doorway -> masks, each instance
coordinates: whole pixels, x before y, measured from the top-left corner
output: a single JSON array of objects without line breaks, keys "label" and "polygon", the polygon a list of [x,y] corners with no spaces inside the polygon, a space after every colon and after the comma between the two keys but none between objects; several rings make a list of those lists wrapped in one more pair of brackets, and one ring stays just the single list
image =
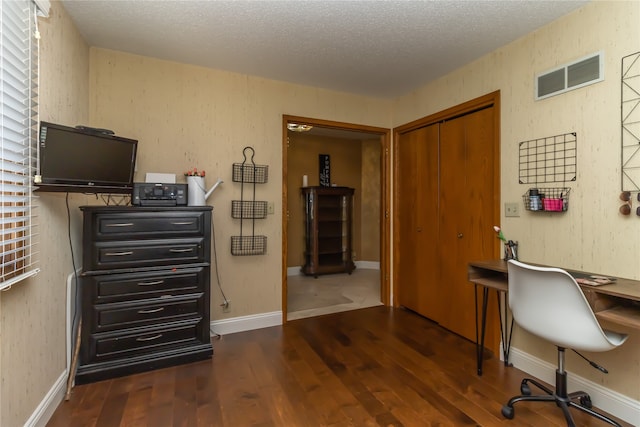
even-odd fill
[{"label": "doorway", "polygon": [[[389,208],[390,201],[389,166],[390,129],[286,115],[283,118],[283,153],[282,258],[282,302],[284,323],[288,318],[289,275],[294,274],[296,280],[312,280],[311,285],[318,285],[321,280],[331,280],[330,276],[345,281],[362,275],[358,268],[351,276],[329,275],[316,279],[312,276],[299,277],[299,271],[303,258],[303,245],[304,224],[302,202],[300,195],[304,174],[309,186],[319,186],[319,154],[334,153],[331,162],[331,181],[337,185],[348,185],[357,189],[354,203],[357,217],[354,221],[354,247],[356,263],[367,263],[367,258],[374,258],[379,267],[379,301],[386,305],[390,303],[389,267],[390,261],[389,237],[390,233]],[[310,126],[311,130],[304,132],[294,132],[287,129],[290,123]],[[375,235],[375,255],[371,255],[371,244],[365,243]],[[371,167],[375,167],[376,178],[371,180],[366,179],[372,172]],[[353,175],[354,170],[361,169],[356,180]],[[366,195],[377,194],[374,199]],[[375,186],[374,192],[370,186]]]}]

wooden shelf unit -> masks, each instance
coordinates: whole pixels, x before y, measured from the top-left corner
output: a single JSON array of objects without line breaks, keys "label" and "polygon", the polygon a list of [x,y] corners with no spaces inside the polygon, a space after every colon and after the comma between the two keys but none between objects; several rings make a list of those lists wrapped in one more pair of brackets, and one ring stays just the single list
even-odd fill
[{"label": "wooden shelf unit", "polygon": [[352,257],[352,214],[354,189],[347,187],[324,187],[317,186],[302,188],[303,202],[305,213],[305,251],[304,255],[305,263],[301,271],[307,275],[312,275],[316,277],[321,274],[341,273],[345,272],[350,274],[355,268]]}]

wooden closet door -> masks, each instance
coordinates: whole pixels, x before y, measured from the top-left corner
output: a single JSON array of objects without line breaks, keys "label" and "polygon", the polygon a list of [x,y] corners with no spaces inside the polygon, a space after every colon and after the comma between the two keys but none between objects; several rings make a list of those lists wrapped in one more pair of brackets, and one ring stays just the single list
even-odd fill
[{"label": "wooden closet door", "polygon": [[440,194],[440,246],[442,253],[441,273],[442,297],[450,309],[445,311],[441,324],[448,329],[471,340],[475,340],[475,318],[473,286],[467,280],[468,263],[473,260],[492,258],[495,238],[493,228],[495,187],[494,111],[492,106],[445,122],[441,125],[440,146],[441,153]]},{"label": "wooden closet door", "polygon": [[442,303],[439,294],[438,213],[438,141],[439,125],[435,124],[410,131],[401,135],[398,141],[397,160],[396,165],[398,185],[397,184],[396,205],[398,222],[394,240],[397,244],[395,252],[395,264],[398,304],[431,319],[439,322],[442,316]]}]

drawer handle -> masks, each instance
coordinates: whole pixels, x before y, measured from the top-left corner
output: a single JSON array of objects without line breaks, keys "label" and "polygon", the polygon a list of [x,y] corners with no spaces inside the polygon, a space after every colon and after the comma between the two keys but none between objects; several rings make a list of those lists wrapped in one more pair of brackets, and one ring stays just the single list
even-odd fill
[{"label": "drawer handle", "polygon": [[123,256],[132,255],[133,253],[133,251],[125,251],[121,252],[109,252],[105,253],[105,256]]},{"label": "drawer handle", "polygon": [[137,283],[139,287],[140,286],[152,286],[159,285],[164,283],[164,280],[156,280],[158,281],[146,282],[141,282]]},{"label": "drawer handle", "polygon": [[175,225],[191,225],[195,223],[194,221],[179,221],[177,222],[173,222],[170,224]]},{"label": "drawer handle", "polygon": [[137,312],[140,314],[150,314],[160,312],[164,310],[166,308],[164,307],[158,307],[160,308],[152,309],[142,309]]},{"label": "drawer handle", "polygon": [[120,223],[106,224],[106,227],[127,227],[132,226],[135,224],[130,222],[128,223]]},{"label": "drawer handle", "polygon": [[193,250],[193,248],[186,248],[180,249],[172,248],[171,247],[170,252],[175,253],[179,253],[192,252]]},{"label": "drawer handle", "polygon": [[140,337],[136,338],[136,341],[141,342],[143,342],[155,340],[160,338],[164,335],[160,333],[159,334],[149,337]]}]

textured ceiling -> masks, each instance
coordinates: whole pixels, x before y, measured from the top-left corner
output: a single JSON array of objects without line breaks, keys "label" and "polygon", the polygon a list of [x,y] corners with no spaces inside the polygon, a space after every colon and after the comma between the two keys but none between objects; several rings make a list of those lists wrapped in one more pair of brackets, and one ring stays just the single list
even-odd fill
[{"label": "textured ceiling", "polygon": [[438,0],[426,1],[291,1],[101,0],[62,0],[63,4],[89,45],[173,61],[380,98],[392,98],[403,95],[580,7],[589,1],[493,0],[453,1]]}]

